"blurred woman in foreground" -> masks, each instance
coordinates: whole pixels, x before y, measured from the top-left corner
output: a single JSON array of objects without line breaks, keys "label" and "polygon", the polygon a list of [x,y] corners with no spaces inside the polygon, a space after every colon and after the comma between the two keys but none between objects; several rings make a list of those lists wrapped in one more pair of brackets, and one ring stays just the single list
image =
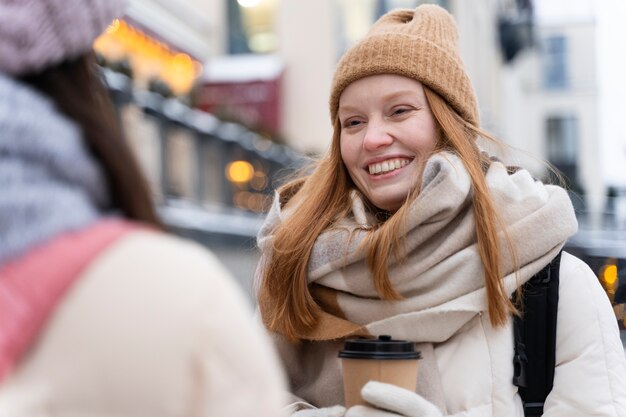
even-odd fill
[{"label": "blurred woman in foreground", "polygon": [[196,244],[163,233],[146,183],[126,143],[105,90],[99,79],[90,44],[122,10],[122,0],[16,0],[0,2],[0,251],[0,416],[234,416],[277,416],[282,402],[282,378],[274,354],[262,331],[252,325],[249,306],[227,272],[212,254]]}]

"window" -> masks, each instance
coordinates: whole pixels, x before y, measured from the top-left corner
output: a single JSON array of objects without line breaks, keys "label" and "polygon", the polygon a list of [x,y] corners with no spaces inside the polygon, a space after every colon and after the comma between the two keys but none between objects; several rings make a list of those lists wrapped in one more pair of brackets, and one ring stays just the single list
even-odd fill
[{"label": "window", "polygon": [[565,37],[559,35],[557,36],[550,36],[543,41],[542,49],[543,75],[543,88],[552,90],[557,89],[566,89],[569,85],[567,66],[567,43]]},{"label": "window", "polygon": [[278,40],[275,31],[275,24],[274,20],[279,0],[227,0],[228,21],[229,27],[228,36],[229,54],[256,53],[270,53],[276,50]]},{"label": "window", "polygon": [[577,161],[578,145],[578,119],[574,116],[554,116],[546,118],[546,135],[547,159],[560,171],[564,174],[573,189],[577,189],[578,177]]}]

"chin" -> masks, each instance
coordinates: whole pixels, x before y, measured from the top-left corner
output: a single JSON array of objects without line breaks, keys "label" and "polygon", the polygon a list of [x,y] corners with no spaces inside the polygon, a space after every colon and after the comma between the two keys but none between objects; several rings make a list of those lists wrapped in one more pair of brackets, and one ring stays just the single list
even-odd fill
[{"label": "chin", "polygon": [[[401,187],[390,187],[385,190],[386,192],[373,193],[373,195],[367,197],[377,208],[390,212],[395,212],[402,207],[411,191],[408,187],[405,186]],[[383,191],[382,189],[377,191]]]},{"label": "chin", "polygon": [[402,205],[404,199],[400,202],[393,202],[388,200],[382,201],[373,201],[374,207],[375,205],[378,209],[390,212],[396,212]]}]

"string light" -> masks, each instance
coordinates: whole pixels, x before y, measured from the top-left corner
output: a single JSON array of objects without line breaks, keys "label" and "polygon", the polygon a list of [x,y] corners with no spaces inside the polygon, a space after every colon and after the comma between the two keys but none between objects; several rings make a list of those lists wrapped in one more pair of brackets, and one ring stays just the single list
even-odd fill
[{"label": "string light", "polygon": [[175,95],[180,95],[189,92],[193,86],[195,81],[203,70],[202,65],[187,54],[172,50],[164,44],[133,27],[123,20],[115,19],[107,29],[94,43],[94,49],[106,59],[112,61],[118,61],[122,59],[128,59],[136,78],[142,82],[147,82],[152,79],[156,78],[161,80],[167,84]]}]

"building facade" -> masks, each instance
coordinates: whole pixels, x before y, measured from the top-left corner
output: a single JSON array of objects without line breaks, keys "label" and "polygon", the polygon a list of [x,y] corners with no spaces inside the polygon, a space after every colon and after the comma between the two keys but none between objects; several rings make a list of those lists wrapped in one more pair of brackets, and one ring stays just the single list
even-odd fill
[{"label": "building facade", "polygon": [[590,223],[588,227],[602,227],[603,213],[620,203],[619,194],[626,193],[626,117],[621,103],[626,92],[626,81],[623,76],[626,60],[618,53],[626,36],[626,6],[624,2],[609,0],[598,1],[582,0],[574,3],[558,0],[546,0],[538,2],[537,29],[538,49],[526,80],[528,136],[536,139],[532,150],[541,155],[565,174],[572,190],[572,199],[581,213],[581,219]]}]

